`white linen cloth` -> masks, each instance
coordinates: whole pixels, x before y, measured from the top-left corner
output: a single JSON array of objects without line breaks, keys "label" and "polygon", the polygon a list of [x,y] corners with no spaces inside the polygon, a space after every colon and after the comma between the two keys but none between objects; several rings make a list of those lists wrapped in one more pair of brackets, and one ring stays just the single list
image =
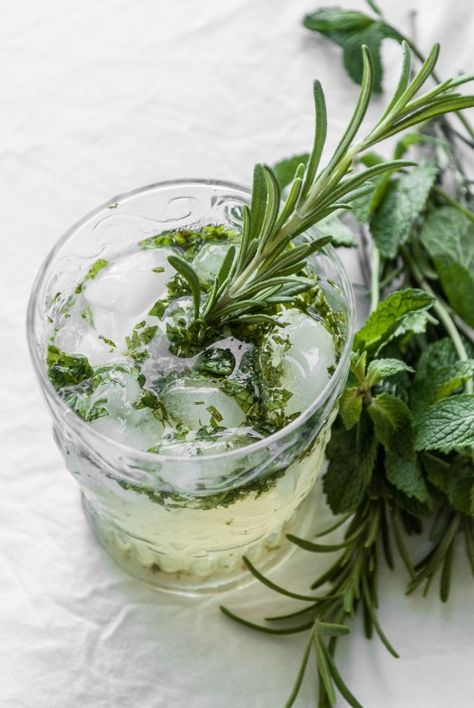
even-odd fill
[{"label": "white linen cloth", "polygon": [[[278,708],[284,704],[301,658],[304,638],[275,639],[257,635],[231,623],[217,611],[223,596],[188,599],[159,593],[127,577],[95,543],[83,517],[76,484],[67,472],[51,437],[50,421],[27,355],[24,330],[25,309],[32,281],[45,255],[63,231],[84,214],[113,195],[159,180],[181,177],[213,177],[249,183],[254,161],[269,162],[308,148],[313,136],[311,79],[319,77],[326,88],[330,121],[330,145],[334,145],[354,102],[357,90],[341,68],[339,50],[301,27],[302,15],[319,7],[317,0],[201,0],[69,0],[2,2],[0,28],[1,158],[0,453],[0,706],[6,708]],[[345,679],[366,708],[470,708],[474,703],[474,583],[461,553],[456,560],[454,589],[448,605],[441,605],[434,593],[427,599],[403,596],[404,572],[382,572],[380,620],[402,658],[394,661],[377,640],[367,643],[357,622],[352,640],[341,644],[340,665]],[[474,69],[474,15],[470,1],[388,0],[382,4],[394,24],[406,23],[410,5],[418,5],[418,43],[426,50],[434,40],[442,41],[441,74]],[[257,585],[225,596],[225,603],[256,618],[271,607],[289,606]],[[301,591],[319,571],[320,561],[301,552],[278,576]],[[394,86],[398,48],[389,42],[383,50],[388,62],[387,85]],[[298,706],[316,705],[313,678],[305,682]],[[343,6],[365,8],[362,2],[346,0]]]}]

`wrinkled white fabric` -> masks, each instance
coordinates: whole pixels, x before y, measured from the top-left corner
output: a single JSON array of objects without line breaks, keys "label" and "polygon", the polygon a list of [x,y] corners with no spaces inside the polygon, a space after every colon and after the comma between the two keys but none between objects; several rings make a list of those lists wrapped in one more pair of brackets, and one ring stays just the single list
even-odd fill
[{"label": "wrinkled white fabric", "polygon": [[[27,356],[24,332],[25,309],[32,280],[48,250],[69,225],[114,194],[160,180],[179,177],[214,177],[249,183],[253,162],[273,160],[308,148],[312,138],[312,79],[319,76],[327,91],[332,146],[354,103],[356,90],[341,68],[338,49],[301,28],[301,15],[318,7],[317,0],[201,0],[69,0],[2,2],[0,29],[1,112],[0,183],[1,298],[0,303],[0,457],[0,706],[6,708],[278,708],[284,704],[300,661],[304,639],[300,637],[276,640],[251,633],[230,623],[217,612],[223,596],[189,600],[159,593],[127,577],[96,545],[81,513],[77,485],[67,473],[51,437],[50,422]],[[381,617],[385,630],[403,657],[396,662],[377,641],[367,643],[357,622],[353,640],[341,645],[340,658],[342,674],[366,708],[468,708],[474,704],[474,589],[464,556],[457,557],[452,600],[444,607],[435,596],[404,598],[404,572],[382,572]],[[418,0],[418,42],[426,49],[435,39],[443,42],[440,73],[474,70],[474,15],[469,0]],[[288,604],[257,586],[225,596],[225,603],[254,617]],[[319,572],[321,560],[300,553],[277,576],[300,590]],[[382,4],[395,23],[405,22],[411,2],[388,0]],[[297,706],[315,706],[314,682],[306,681]],[[395,83],[395,45],[386,45],[389,86]],[[345,7],[364,7],[363,3],[346,1]],[[321,525],[329,517],[321,510]]]}]

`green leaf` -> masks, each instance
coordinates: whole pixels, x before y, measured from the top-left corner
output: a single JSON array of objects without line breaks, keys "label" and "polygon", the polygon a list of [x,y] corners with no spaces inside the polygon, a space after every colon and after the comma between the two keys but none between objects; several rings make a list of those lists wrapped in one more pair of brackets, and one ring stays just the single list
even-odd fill
[{"label": "green leaf", "polygon": [[329,505],[334,513],[338,514],[354,510],[363,497],[371,480],[375,462],[376,448],[376,442],[370,418],[363,412],[359,423],[349,431],[342,428],[333,428],[332,436],[327,448],[327,456],[329,460],[329,465],[323,481],[323,486]]},{"label": "green leaf", "polygon": [[437,401],[447,397],[459,390],[462,385],[473,378],[474,372],[474,360],[457,361],[453,366],[440,371],[438,376],[444,380],[437,385],[434,396],[434,400]]},{"label": "green leaf", "polygon": [[430,371],[428,375],[416,378],[410,392],[410,399],[412,408],[414,413],[418,414],[433,403],[449,396],[458,391],[464,383],[473,378],[474,370],[474,359],[464,361],[455,361],[448,366],[441,366]]},{"label": "green leaf", "polygon": [[300,164],[307,165],[309,158],[309,153],[301,153],[303,154],[296,155],[292,157],[283,159],[273,165],[272,169],[275,176],[282,191],[291,184],[295,175],[297,169]]},{"label": "green leaf", "polygon": [[447,496],[449,502],[454,509],[470,516],[474,516],[474,466],[471,461],[464,457],[458,456],[448,465],[444,462],[430,455],[424,459],[424,464],[427,470],[427,475],[430,482]]},{"label": "green leaf", "polygon": [[89,363],[88,358],[81,354],[69,354],[52,345],[48,347],[47,357],[48,375],[54,387],[58,390],[65,387],[77,385],[90,378],[93,374],[93,370]]},{"label": "green leaf", "polygon": [[392,452],[387,451],[385,457],[385,470],[387,478],[392,485],[409,497],[415,499],[423,504],[430,504],[432,500],[425,481],[421,467],[416,456],[410,459],[404,459]]},{"label": "green leaf", "polygon": [[325,236],[327,235],[331,236],[331,244],[336,247],[345,247],[350,248],[357,247],[357,241],[352,230],[344,224],[341,221],[336,214],[332,214],[318,222],[317,227],[321,234]]},{"label": "green leaf", "polygon": [[366,323],[356,335],[354,342],[354,348],[359,351],[367,350],[369,356],[375,355],[392,339],[414,331],[418,331],[425,320],[421,321],[412,316],[421,314],[426,318],[426,313],[433,303],[433,297],[423,290],[407,288],[396,292],[390,295],[378,305],[377,309],[371,314]]},{"label": "green leaf", "polygon": [[359,387],[348,387],[344,390],[340,400],[339,412],[346,430],[350,430],[359,420],[362,412],[363,399]]},{"label": "green leaf", "polygon": [[439,275],[442,287],[448,300],[454,309],[470,326],[474,328],[474,223],[455,208],[447,206],[432,210],[425,221],[420,235],[421,241],[433,260],[436,269]]},{"label": "green leaf", "polygon": [[415,419],[415,447],[419,450],[439,450],[443,452],[472,447],[474,443],[474,394],[460,394],[438,401],[430,406]]},{"label": "green leaf", "polygon": [[313,144],[307,167],[301,192],[303,198],[307,193],[314,181],[320,162],[327,136],[327,112],[324,91],[320,82],[317,79],[313,84],[313,96],[315,112],[315,130]]},{"label": "green leaf", "polygon": [[450,367],[458,361],[458,356],[451,339],[446,336],[427,345],[421,353],[416,369],[415,381],[426,378],[432,378],[436,371],[442,368]]},{"label": "green leaf", "polygon": [[415,220],[423,210],[437,175],[437,169],[435,165],[428,163],[419,165],[405,174],[401,175],[388,185],[382,202],[370,222],[370,229],[376,244],[382,256],[386,258],[394,258],[400,248],[408,239]]},{"label": "green leaf", "polygon": [[319,634],[326,636],[342,636],[351,634],[351,629],[347,625],[334,623],[329,623],[321,621],[318,621],[316,626]]},{"label": "green leaf", "polygon": [[[190,264],[185,260],[179,256],[172,255],[168,257],[168,261],[172,266],[187,282],[193,297],[194,311],[194,316],[196,320],[199,316],[201,295],[201,288],[197,274]],[[227,255],[223,262],[226,263]]]},{"label": "green leaf", "polygon": [[369,365],[367,371],[367,382],[369,386],[372,386],[385,378],[389,378],[403,372],[414,372],[413,368],[400,359],[388,358],[374,359]]},{"label": "green leaf", "polygon": [[379,19],[373,19],[363,13],[335,8],[328,8],[319,10],[306,16],[303,23],[305,27],[322,35],[342,47],[343,51],[343,63],[348,73],[356,83],[361,84],[363,71],[361,51],[361,45],[367,45],[373,58],[374,66],[374,91],[380,93],[382,89],[383,67],[382,67],[380,47],[383,40],[389,38],[401,42],[403,37],[394,29]]},{"label": "green leaf", "polygon": [[400,457],[407,458],[412,454],[413,446],[413,437],[411,423],[411,414],[407,405],[399,398],[391,394],[384,392],[373,398],[368,408],[368,412],[374,424],[375,433],[378,440],[383,444],[386,449],[397,453]]},{"label": "green leaf", "polygon": [[108,261],[104,259],[97,259],[90,267],[81,283],[79,283],[75,290],[76,295],[77,294],[81,293],[85,284],[89,280],[93,280],[102,269],[109,265]]}]

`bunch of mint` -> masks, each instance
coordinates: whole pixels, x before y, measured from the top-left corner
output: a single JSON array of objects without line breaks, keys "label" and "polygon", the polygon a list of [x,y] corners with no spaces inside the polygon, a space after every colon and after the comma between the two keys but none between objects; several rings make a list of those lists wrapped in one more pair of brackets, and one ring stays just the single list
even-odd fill
[{"label": "bunch of mint", "polygon": [[[344,682],[333,657],[340,637],[350,632],[349,624],[358,612],[362,615],[367,638],[375,632],[394,656],[396,652],[383,632],[378,619],[378,568],[382,559],[393,569],[397,554],[407,573],[407,594],[421,587],[425,595],[435,580],[443,603],[449,598],[454,553],[464,552],[474,576],[474,265],[474,201],[465,167],[466,152],[474,148],[474,130],[465,116],[457,113],[453,119],[438,118],[415,132],[405,134],[395,147],[394,159],[414,154],[418,165],[406,172],[382,174],[371,190],[353,205],[352,214],[360,230],[360,255],[368,286],[371,316],[355,337],[350,373],[327,451],[329,464],[322,484],[330,507],[338,519],[322,536],[339,527],[344,529],[342,541],[331,545],[290,537],[300,548],[312,553],[341,552],[330,568],[312,584],[312,592],[295,593],[276,585],[245,559],[247,567],[267,588],[304,603],[302,608],[257,626],[224,608],[225,614],[252,628],[278,636],[307,631],[309,636],[299,673],[286,705],[294,705],[312,652],[315,656],[319,688],[318,708],[335,705],[337,692],[353,707],[361,706]],[[342,47],[344,67],[357,84],[362,80],[360,45],[369,45],[375,64],[375,90],[382,91],[383,68],[379,49],[383,40],[407,41],[418,59],[424,59],[412,40],[387,22],[375,2],[368,2],[375,16],[337,8],[319,10],[304,18],[304,25]],[[351,230],[336,216],[319,226],[334,237],[335,245],[352,246]],[[423,528],[429,529],[430,550],[420,558],[406,546],[406,536],[419,534]],[[276,164],[275,172],[283,189],[291,180],[297,164],[305,160],[304,154]],[[384,161],[380,154],[370,153],[362,158],[366,167]],[[434,74],[435,86],[442,80]]]}]

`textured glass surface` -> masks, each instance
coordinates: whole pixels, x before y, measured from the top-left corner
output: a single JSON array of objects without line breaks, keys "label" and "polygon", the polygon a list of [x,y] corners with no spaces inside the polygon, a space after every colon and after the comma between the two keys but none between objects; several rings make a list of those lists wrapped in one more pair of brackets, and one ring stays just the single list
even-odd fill
[{"label": "textured glass surface", "polygon": [[347,340],[333,377],[315,402],[286,428],[246,447],[207,457],[168,457],[138,451],[105,437],[75,415],[57,395],[46,376],[45,353],[51,326],[45,314],[56,292],[71,290],[85,275],[91,264],[100,257],[111,261],[124,247],[167,229],[203,226],[210,223],[239,227],[239,207],[250,200],[248,191],[230,183],[203,181],[182,181],[158,184],[118,197],[89,215],[66,233],[47,259],[37,279],[30,302],[28,327],[30,350],[53,419],[54,435],[68,468],[81,486],[86,513],[100,542],[119,563],[135,576],[166,589],[188,591],[230,586],[246,577],[241,558],[244,553],[264,567],[282,557],[284,533],[297,524],[297,514],[322,468],[331,423],[347,373],[352,334],[353,310],[352,290],[334,250],[329,247],[312,260],[331,306],[345,314],[347,325]]}]

